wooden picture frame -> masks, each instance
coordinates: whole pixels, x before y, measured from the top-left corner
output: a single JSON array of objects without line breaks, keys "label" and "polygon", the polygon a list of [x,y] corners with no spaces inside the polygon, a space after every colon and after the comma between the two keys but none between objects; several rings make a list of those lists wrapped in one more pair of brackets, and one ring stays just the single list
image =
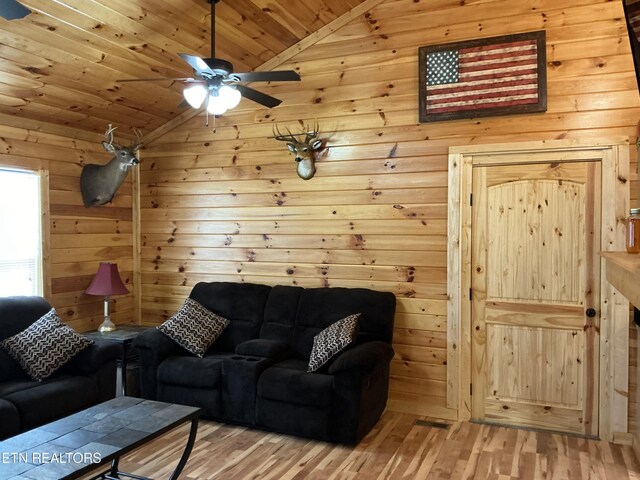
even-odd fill
[{"label": "wooden picture frame", "polygon": [[491,116],[543,112],[547,109],[546,42],[545,30],[525,33],[420,47],[419,52],[419,112],[420,122],[429,122]]},{"label": "wooden picture frame", "polygon": [[637,83],[640,89],[640,0],[622,0],[624,10],[628,33],[635,69]]}]

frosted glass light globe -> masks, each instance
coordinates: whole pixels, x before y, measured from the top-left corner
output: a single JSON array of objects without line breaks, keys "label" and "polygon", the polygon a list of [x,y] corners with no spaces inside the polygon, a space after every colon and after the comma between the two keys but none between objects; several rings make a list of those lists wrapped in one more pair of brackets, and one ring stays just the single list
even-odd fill
[{"label": "frosted glass light globe", "polygon": [[207,95],[207,90],[202,84],[196,84],[191,86],[184,89],[183,94],[187,102],[194,108],[200,108]]},{"label": "frosted glass light globe", "polygon": [[223,85],[219,90],[219,95],[223,100],[225,104],[227,109],[231,109],[236,107],[239,103],[242,97],[241,93],[235,88],[227,85]]},{"label": "frosted glass light globe", "polygon": [[227,108],[223,98],[219,96],[215,96],[210,94],[208,100],[207,105],[207,109],[210,114],[215,115],[220,115],[226,112]]}]

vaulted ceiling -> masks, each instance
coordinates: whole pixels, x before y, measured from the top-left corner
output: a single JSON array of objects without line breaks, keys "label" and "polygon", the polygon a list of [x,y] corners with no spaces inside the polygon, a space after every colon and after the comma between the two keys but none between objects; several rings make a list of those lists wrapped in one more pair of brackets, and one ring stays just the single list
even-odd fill
[{"label": "vaulted ceiling", "polygon": [[[108,123],[138,128],[148,133],[185,111],[176,107],[182,100],[183,83],[170,81],[121,84],[115,80],[164,76],[175,77],[192,76],[192,70],[176,55],[181,52],[210,57],[210,4],[205,0],[19,0],[33,12],[23,19],[8,21],[0,18],[0,113],[33,120],[67,125],[83,130],[102,132]],[[216,7],[216,57],[230,60],[237,71],[251,71],[359,4],[364,0],[221,0]]]}]

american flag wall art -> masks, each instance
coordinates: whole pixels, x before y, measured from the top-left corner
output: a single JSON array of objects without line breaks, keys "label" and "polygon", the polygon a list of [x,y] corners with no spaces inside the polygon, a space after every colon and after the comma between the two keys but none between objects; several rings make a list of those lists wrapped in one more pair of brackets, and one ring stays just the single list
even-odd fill
[{"label": "american flag wall art", "polygon": [[423,122],[546,111],[546,60],[545,31],[534,32],[432,46],[427,46],[419,48],[420,70],[420,121]]},{"label": "american flag wall art", "polygon": [[640,0],[624,0],[623,4],[628,28],[628,34],[634,62],[637,83],[640,87]]}]

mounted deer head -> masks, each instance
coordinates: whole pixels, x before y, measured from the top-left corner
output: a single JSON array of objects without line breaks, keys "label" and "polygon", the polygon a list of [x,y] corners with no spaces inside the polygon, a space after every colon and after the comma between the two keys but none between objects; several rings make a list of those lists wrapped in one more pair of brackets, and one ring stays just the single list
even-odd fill
[{"label": "mounted deer head", "polygon": [[[317,138],[319,134],[317,122],[312,130],[305,126],[305,131],[299,134],[293,134],[287,128],[287,134],[283,135],[279,130],[276,124],[274,128],[274,138],[279,141],[285,141],[289,150],[295,157],[297,164],[297,173],[299,177],[305,180],[311,179],[315,173],[315,151],[319,150],[322,146],[322,141]],[[302,135],[306,136],[304,140],[299,139]]]},{"label": "mounted deer head", "polygon": [[105,133],[105,139],[102,143],[105,150],[115,156],[105,165],[88,164],[83,167],[80,179],[80,187],[85,207],[103,205],[111,201],[128,174],[128,170],[139,163],[137,153],[141,145],[142,136],[139,130],[135,130],[137,139],[128,146],[122,146],[113,143],[113,133],[117,127],[112,127],[110,123]]}]

